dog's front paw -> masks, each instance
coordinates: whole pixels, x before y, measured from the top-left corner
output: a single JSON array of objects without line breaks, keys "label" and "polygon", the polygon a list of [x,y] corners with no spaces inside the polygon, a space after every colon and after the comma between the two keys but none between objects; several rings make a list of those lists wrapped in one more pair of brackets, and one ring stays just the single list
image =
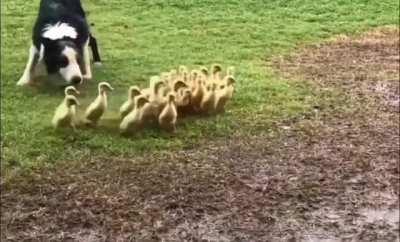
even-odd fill
[{"label": "dog's front paw", "polygon": [[90,74],[86,74],[82,76],[83,80],[91,80],[92,79],[92,75]]},{"label": "dog's front paw", "polygon": [[103,66],[102,62],[95,62],[93,63],[94,67],[99,68],[101,68]]},{"label": "dog's front paw", "polygon": [[32,86],[34,82],[30,79],[23,76],[23,77],[20,78],[16,85],[19,86],[23,87],[24,86]]}]

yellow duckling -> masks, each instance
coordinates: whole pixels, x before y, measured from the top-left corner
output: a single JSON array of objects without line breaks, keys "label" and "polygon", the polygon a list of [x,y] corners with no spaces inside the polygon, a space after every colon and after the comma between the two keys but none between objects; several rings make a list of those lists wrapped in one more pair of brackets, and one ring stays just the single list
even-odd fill
[{"label": "yellow duckling", "polygon": [[127,115],[125,116],[120,124],[120,130],[121,134],[128,134],[137,131],[141,128],[143,127],[144,119],[143,114],[143,110],[144,106],[148,104],[149,100],[143,95],[140,95],[135,97],[134,102],[134,107],[132,111]]},{"label": "yellow duckling", "polygon": [[162,103],[165,101],[163,99],[162,101],[164,94],[166,85],[165,84],[161,79],[158,79],[154,84],[152,88],[152,93],[149,98],[150,103],[151,102]]},{"label": "yellow duckling", "polygon": [[123,118],[133,109],[134,105],[134,98],[139,95],[141,94],[140,88],[136,86],[131,86],[128,91],[128,100],[124,102],[120,108],[120,114],[121,118]]},{"label": "yellow duckling", "polygon": [[184,65],[180,65],[178,69],[179,70],[179,74],[182,74],[186,72],[187,74],[188,72],[188,68]]},{"label": "yellow duckling", "polygon": [[175,103],[179,114],[186,114],[191,113],[195,110],[193,106],[194,105],[191,105],[192,92],[189,87],[187,88],[181,88],[175,93]]},{"label": "yellow duckling", "polygon": [[[73,86],[69,86],[65,88],[64,92],[65,96],[71,95],[75,96],[80,95],[80,92]],[[77,110],[76,112],[76,105],[72,105],[74,106],[71,106],[72,112],[76,114]],[[78,122],[77,117],[78,116],[74,115],[74,119],[73,121],[76,125]]]},{"label": "yellow duckling", "polygon": [[233,95],[234,91],[234,88],[233,84],[237,83],[236,82],[235,78],[232,76],[226,76],[223,80],[223,82],[222,82],[224,86],[228,88],[228,98],[231,99]]},{"label": "yellow duckling", "polygon": [[160,76],[152,76],[151,78],[150,76],[149,87],[152,89],[154,89],[154,86],[163,81],[161,80]]},{"label": "yellow duckling", "polygon": [[226,104],[232,97],[234,92],[234,88],[233,84],[235,83],[235,79],[231,76],[228,76],[224,78],[224,82],[227,83],[222,85],[219,87],[221,88],[216,91],[215,110],[217,112],[224,112],[224,108]]},{"label": "yellow duckling", "polygon": [[184,107],[189,105],[191,100],[191,96],[192,92],[191,91],[188,87],[186,87],[178,89],[175,95],[176,95],[176,105],[179,107]]},{"label": "yellow duckling", "polygon": [[184,72],[181,77],[181,81],[182,79],[185,83],[189,84],[190,82],[190,77],[188,72]]},{"label": "yellow duckling", "polygon": [[216,94],[215,92],[217,85],[214,83],[207,85],[206,89],[205,94],[204,94],[200,104],[200,110],[205,113],[208,114],[210,114],[214,112],[215,110],[215,106]]},{"label": "yellow duckling", "polygon": [[213,64],[211,68],[211,74],[212,72],[211,80],[216,83],[220,82],[221,80],[221,75],[222,69],[221,65],[217,64]]},{"label": "yellow duckling", "polygon": [[187,67],[183,65],[181,65],[180,67],[179,65],[178,71],[179,69],[179,74],[178,79],[184,81],[186,83],[190,82],[189,81],[189,71]]},{"label": "yellow duckling", "polygon": [[200,66],[200,71],[204,76],[208,78],[209,72],[207,67],[203,66],[201,68]]},{"label": "yellow duckling", "polygon": [[195,82],[194,88],[192,92],[191,100],[191,104],[193,107],[193,109],[197,110],[200,108],[200,104],[204,95],[205,91],[203,76],[199,76],[199,77]]},{"label": "yellow duckling", "polygon": [[169,94],[168,95],[168,99],[167,103],[160,114],[158,120],[158,122],[161,128],[167,131],[171,132],[175,132],[176,130],[176,123],[178,115],[176,106],[175,101],[175,95],[171,93]]},{"label": "yellow duckling", "polygon": [[67,127],[67,126],[71,127],[75,130],[76,130],[76,126],[75,122],[76,116],[76,109],[72,108],[79,104],[79,103],[76,97],[72,95],[66,95],[63,101],[57,108],[54,115],[52,120],[52,124],[54,128]]},{"label": "yellow duckling", "polygon": [[200,72],[197,70],[193,70],[190,72],[189,79],[189,85],[191,89],[191,91],[194,91],[197,81],[198,77],[199,79]]},{"label": "yellow duckling", "polygon": [[150,122],[152,121],[156,121],[159,114],[166,103],[166,99],[164,95],[165,89],[164,91],[165,85],[165,84],[162,80],[158,80],[158,81],[153,83],[150,94],[146,95],[149,101],[148,105],[147,105],[143,108],[144,112],[144,118],[145,120]]},{"label": "yellow duckling", "polygon": [[164,92],[165,90],[165,93],[171,92],[175,92],[175,90],[181,87],[182,86],[183,86],[187,87],[188,85],[187,83],[182,80],[178,78],[176,78],[172,81],[168,82],[166,86]]},{"label": "yellow duckling", "polygon": [[179,72],[175,69],[171,69],[170,72],[170,74],[172,77],[176,77],[178,73]]},{"label": "yellow duckling", "polygon": [[189,87],[188,84],[187,85],[184,81],[180,80],[176,80],[173,84],[173,91],[176,92],[180,89],[183,88],[187,88]]},{"label": "yellow duckling", "polygon": [[150,79],[149,83],[149,87],[147,88],[142,89],[141,93],[146,96],[149,100],[154,97],[157,96],[157,89],[159,85],[164,85],[164,81],[158,76],[152,76]]},{"label": "yellow duckling", "polygon": [[177,106],[181,107],[186,106],[190,104],[191,96],[191,92],[189,86],[185,82],[181,80],[178,80],[174,82],[173,89],[173,93],[175,96],[175,102]]},{"label": "yellow duckling", "polygon": [[102,82],[98,84],[98,95],[96,99],[89,105],[85,112],[85,118],[87,123],[89,124],[96,125],[101,117],[103,115],[107,108],[108,103],[107,100],[107,91],[112,91],[113,89],[109,83],[105,82]]},{"label": "yellow duckling", "polygon": [[168,72],[162,72],[160,75],[161,80],[167,85],[168,85],[170,78],[170,73]]}]

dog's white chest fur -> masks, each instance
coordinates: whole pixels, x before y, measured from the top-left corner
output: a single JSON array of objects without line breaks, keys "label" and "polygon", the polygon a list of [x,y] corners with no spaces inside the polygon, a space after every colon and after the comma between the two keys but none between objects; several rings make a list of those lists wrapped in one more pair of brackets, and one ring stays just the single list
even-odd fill
[{"label": "dog's white chest fur", "polygon": [[65,37],[70,37],[68,38],[76,39],[78,35],[78,34],[75,28],[71,26],[67,23],[57,22],[57,23],[53,25],[49,24],[45,26],[43,30],[42,37],[47,38],[53,40],[61,39]]}]

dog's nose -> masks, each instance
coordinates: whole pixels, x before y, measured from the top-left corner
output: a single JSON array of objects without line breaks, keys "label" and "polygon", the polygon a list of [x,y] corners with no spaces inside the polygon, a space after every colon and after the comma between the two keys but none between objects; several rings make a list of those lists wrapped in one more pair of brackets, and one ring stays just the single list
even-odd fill
[{"label": "dog's nose", "polygon": [[73,76],[71,79],[71,83],[74,84],[80,84],[82,82],[82,78],[78,76]]}]

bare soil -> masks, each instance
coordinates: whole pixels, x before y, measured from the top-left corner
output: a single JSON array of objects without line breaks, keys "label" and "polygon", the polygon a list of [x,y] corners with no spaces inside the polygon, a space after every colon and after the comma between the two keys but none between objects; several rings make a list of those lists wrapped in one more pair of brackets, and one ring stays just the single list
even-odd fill
[{"label": "bare soil", "polygon": [[198,147],[178,152],[163,152],[133,159],[99,158],[84,162],[63,162],[52,168],[41,168],[25,174],[21,173],[1,183],[1,241],[399,241],[399,66],[399,29],[383,28],[355,37],[342,36],[322,44],[304,47],[294,54],[268,61],[286,78],[309,82],[314,89],[319,101],[311,112],[292,120],[285,120],[276,124],[275,132],[251,136],[232,134],[230,139],[205,142]]}]

